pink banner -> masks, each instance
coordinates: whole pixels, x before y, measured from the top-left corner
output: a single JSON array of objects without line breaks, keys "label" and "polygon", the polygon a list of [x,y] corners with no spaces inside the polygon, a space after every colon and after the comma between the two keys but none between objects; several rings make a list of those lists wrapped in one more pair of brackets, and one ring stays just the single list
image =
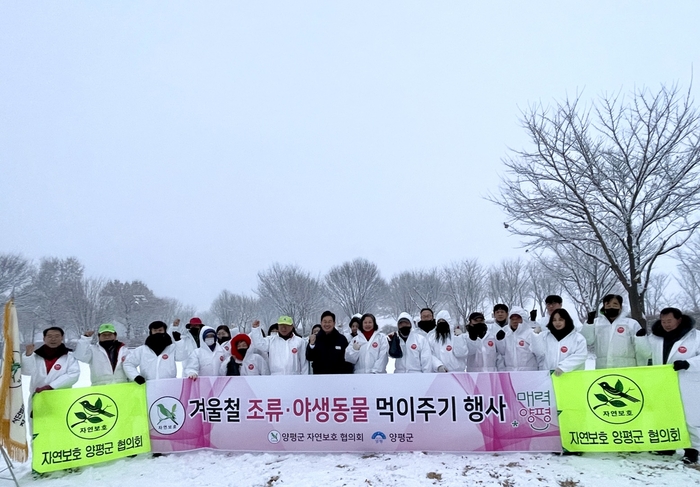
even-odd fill
[{"label": "pink banner", "polygon": [[549,373],[541,372],[422,374],[222,377],[202,377],[196,380],[176,379],[149,381],[147,387],[152,451],[161,453],[207,448],[235,451],[374,452],[409,451],[561,451],[555,400]]}]

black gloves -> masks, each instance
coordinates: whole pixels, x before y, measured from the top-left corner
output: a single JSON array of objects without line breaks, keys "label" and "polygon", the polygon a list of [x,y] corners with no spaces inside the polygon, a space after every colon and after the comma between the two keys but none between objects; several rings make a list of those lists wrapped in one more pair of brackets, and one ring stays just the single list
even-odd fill
[{"label": "black gloves", "polygon": [[534,309],[530,311],[530,320],[532,321],[536,321],[537,315],[537,309]]},{"label": "black gloves", "polygon": [[176,331],[173,331],[172,334],[174,340],[176,341],[180,341],[181,337],[181,333]]},{"label": "black gloves", "polygon": [[588,312],[587,319],[587,324],[593,324],[596,317],[597,311],[590,311],[592,312]]},{"label": "black gloves", "polygon": [[504,339],[505,337],[506,336],[504,331],[502,330],[501,330],[497,332],[496,337],[499,341]]},{"label": "black gloves", "polygon": [[689,367],[689,362],[685,360],[678,360],[673,362],[673,367],[675,371],[683,370],[687,370]]},{"label": "black gloves", "polygon": [[134,382],[140,385],[143,385],[146,381],[144,377],[140,375],[139,375],[134,378]]},{"label": "black gloves", "polygon": [[642,337],[646,335],[647,333],[646,328],[642,328],[636,332],[636,336],[638,337]]}]

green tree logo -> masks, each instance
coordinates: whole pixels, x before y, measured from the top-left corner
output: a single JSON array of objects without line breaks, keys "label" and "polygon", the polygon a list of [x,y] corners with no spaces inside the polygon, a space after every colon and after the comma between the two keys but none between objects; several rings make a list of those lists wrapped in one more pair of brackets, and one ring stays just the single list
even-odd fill
[{"label": "green tree logo", "polygon": [[111,431],[117,423],[118,417],[118,409],[116,403],[110,397],[103,394],[94,393],[83,396],[75,401],[68,410],[66,417],[66,423],[70,431],[76,436],[80,438],[90,440],[102,437]]},{"label": "green tree logo", "polygon": [[635,419],[642,411],[644,404],[644,395],[637,383],[625,376],[615,374],[611,374],[599,378],[592,382],[587,393],[587,399],[590,410],[602,421],[612,424],[625,424]]}]

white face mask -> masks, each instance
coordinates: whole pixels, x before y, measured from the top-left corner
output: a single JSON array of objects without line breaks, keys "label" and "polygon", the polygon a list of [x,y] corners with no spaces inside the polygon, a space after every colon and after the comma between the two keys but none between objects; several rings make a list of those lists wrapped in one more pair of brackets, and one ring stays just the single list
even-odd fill
[{"label": "white face mask", "polygon": [[214,345],[214,344],[216,341],[216,339],[212,337],[208,337],[204,339],[205,343],[205,344],[209,346]]}]

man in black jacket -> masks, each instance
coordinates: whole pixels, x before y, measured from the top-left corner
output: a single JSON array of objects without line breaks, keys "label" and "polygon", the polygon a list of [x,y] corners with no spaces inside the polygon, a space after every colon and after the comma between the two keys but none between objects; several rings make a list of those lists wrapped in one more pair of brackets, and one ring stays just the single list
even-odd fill
[{"label": "man in black jacket", "polygon": [[347,338],[335,329],[335,315],[330,311],[324,311],[321,316],[321,330],[315,335],[310,335],[306,351],[306,359],[311,362],[314,374],[344,374],[353,372],[353,365],[345,361],[345,350],[348,345]]}]

